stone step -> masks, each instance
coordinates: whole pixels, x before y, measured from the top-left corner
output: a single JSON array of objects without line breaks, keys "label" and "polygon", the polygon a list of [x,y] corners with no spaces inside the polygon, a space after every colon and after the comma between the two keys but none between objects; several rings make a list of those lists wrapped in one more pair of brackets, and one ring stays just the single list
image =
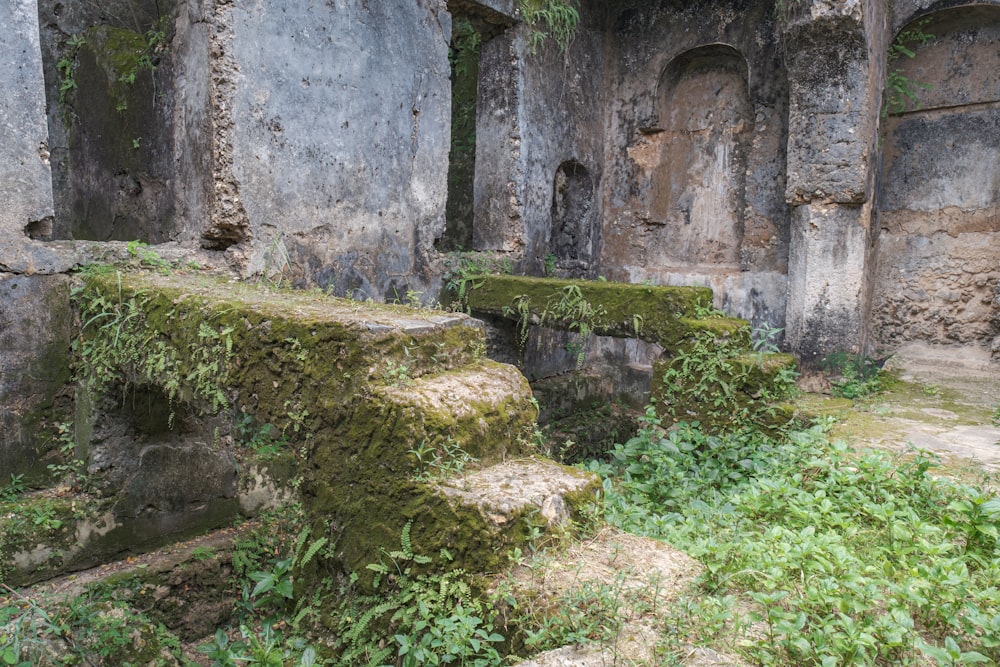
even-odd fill
[{"label": "stone step", "polygon": [[[554,463],[514,457],[530,455],[537,411],[526,379],[513,366],[484,360],[463,368],[427,375],[408,383],[376,386],[331,435],[316,443],[308,458],[309,471],[303,489],[311,515],[319,519],[313,529],[326,531],[336,543],[337,557],[350,571],[361,572],[381,550],[395,548],[405,527],[422,553],[435,554],[446,548],[457,563],[471,571],[492,571],[505,563],[506,551],[528,530],[516,520],[530,511],[527,505],[504,509],[502,504],[476,500],[482,492],[481,478],[491,479],[497,487],[529,504],[539,493],[538,508],[565,491],[573,497],[570,501],[551,501],[566,509],[578,506],[579,487],[597,489],[595,479]],[[508,475],[502,483],[490,475]]]},{"label": "stone step", "polygon": [[313,456],[339,456],[376,467],[381,471],[409,475],[434,472],[434,456],[445,456],[451,451],[484,465],[520,455],[532,433],[537,414],[528,382],[515,367],[483,359],[464,367],[422,376],[415,379],[373,386],[363,400],[359,401],[331,441],[320,446]]},{"label": "stone step", "polygon": [[720,317],[701,319],[697,317],[701,307],[712,302],[712,289],[702,287],[675,287],[506,275],[485,275],[478,278],[468,295],[468,306],[474,311],[518,320],[526,310],[533,324],[545,319],[545,325],[556,329],[569,327],[575,323],[558,320],[559,304],[567,295],[567,290],[574,290],[596,310],[595,314],[588,324],[593,327],[592,334],[639,339],[659,344],[669,350],[675,349],[699,331],[708,329],[721,336],[742,336],[747,326],[746,321],[734,318]]},{"label": "stone step", "polygon": [[[239,433],[241,422],[268,429],[267,443],[276,440],[293,478],[301,481],[302,500],[314,529],[339,550],[334,567],[361,571],[384,550],[397,546],[404,526],[412,523],[414,536],[461,551],[466,548],[458,538],[471,519],[433,490],[432,479],[518,455],[531,434],[537,412],[526,381],[515,368],[486,360],[483,325],[467,315],[338,299],[316,292],[275,290],[199,273],[131,274],[88,272],[78,293],[83,329],[81,350],[89,351],[94,373],[92,413],[81,412],[81,422],[93,425],[91,457],[129,450],[137,438],[143,447],[178,450],[179,440],[212,442],[221,459],[242,465],[246,435]],[[165,542],[185,528],[196,498],[176,497],[169,504],[180,511],[162,537]],[[156,514],[162,507],[137,493],[129,496],[129,507],[150,508]],[[102,471],[105,494],[117,498],[123,494]],[[123,399],[138,388],[144,393],[141,401]],[[157,415],[136,413],[156,406]]]},{"label": "stone step", "polygon": [[[284,423],[295,406],[319,406],[328,412],[351,402],[370,385],[390,383],[466,365],[482,356],[485,346],[481,322],[463,314],[353,301],[301,290],[274,290],[222,277],[196,274],[111,273],[86,275],[84,291],[102,297],[106,306],[139,309],[141,317],[85,317],[84,337],[100,336],[101,328],[112,323],[115,337],[127,332],[142,338],[147,346],[163,344],[180,352],[211,344],[221,363],[215,381],[265,422]],[[194,369],[181,357],[175,366],[181,377],[177,395],[193,402],[214,402]],[[135,376],[134,380],[154,384],[160,379],[138,364],[122,370]]]},{"label": "stone step", "polygon": [[[695,421],[720,427],[738,415],[756,413],[763,419],[765,410],[771,412],[770,422],[775,425],[787,423],[793,415],[783,406],[773,404],[785,397],[772,394],[775,388],[783,384],[779,381],[781,374],[794,374],[797,366],[796,361],[791,354],[744,352],[737,347],[727,356],[713,363],[711,368],[706,370],[696,365],[685,371],[685,375],[675,380],[679,385],[679,389],[672,389],[658,379],[663,378],[669,370],[687,362],[681,358],[663,358],[654,362],[651,396],[659,414],[676,420]],[[707,400],[708,393],[713,397],[714,403]],[[787,384],[795,380],[790,376]]]},{"label": "stone step", "polygon": [[515,632],[509,638],[517,645],[527,632],[550,623],[584,627],[613,629],[613,637],[584,644],[563,646],[531,656],[518,664],[527,667],[602,667],[606,665],[653,664],[664,620],[671,605],[693,590],[701,565],[689,556],[658,540],[626,533],[607,526],[591,537],[543,552],[526,559],[495,585],[519,601],[519,607],[507,621]]}]

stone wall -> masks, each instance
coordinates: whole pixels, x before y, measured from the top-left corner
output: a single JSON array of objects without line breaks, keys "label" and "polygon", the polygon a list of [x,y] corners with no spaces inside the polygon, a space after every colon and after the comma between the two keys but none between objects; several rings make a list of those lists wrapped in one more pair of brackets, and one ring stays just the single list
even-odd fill
[{"label": "stone wall", "polygon": [[[544,272],[546,261],[564,275],[596,275],[596,260],[600,243],[598,189],[602,172],[604,134],[601,115],[604,101],[604,38],[597,17],[585,11],[578,33],[564,53],[550,39],[533,48],[530,29],[523,24],[491,39],[483,46],[480,70],[475,191],[474,249],[517,253],[523,260],[523,270],[537,275]],[[596,13],[596,3],[585,3],[585,9]]]},{"label": "stone wall", "polygon": [[932,36],[924,43],[909,43],[916,57],[900,57],[894,64],[908,81],[918,101],[903,100],[906,108],[889,116],[884,127],[884,155],[878,207],[879,236],[874,298],[873,326],[876,343],[887,351],[909,342],[990,346],[1000,356],[1000,315],[997,292],[1000,281],[1000,6],[950,9],[923,16],[902,29],[919,31]]},{"label": "stone wall", "polygon": [[282,3],[281,8],[253,3],[236,3],[231,11],[232,55],[237,66],[232,108],[232,172],[254,241],[248,271],[278,271],[287,256],[294,279],[379,298],[405,295],[410,284],[427,280],[423,274],[433,241],[444,229],[451,90],[447,55],[451,26],[443,1],[379,2],[340,0],[333,2]]},{"label": "stone wall", "polygon": [[[686,3],[580,0],[580,31],[564,53],[549,40],[536,50],[512,0],[343,0],[269,3],[216,0],[118,0],[102,3],[13,0],[0,9],[5,92],[0,104],[0,183],[6,204],[0,212],[0,273],[26,291],[4,291],[3,323],[24,306],[20,294],[58,295],[62,283],[36,276],[61,274],[93,259],[127,259],[126,239],[156,243],[158,253],[249,276],[327,287],[337,293],[389,301],[440,286],[442,258],[432,245],[444,233],[451,104],[448,52],[453,11],[486,26],[479,71],[472,246],[506,254],[519,272],[666,284],[707,284],[728,313],[786,330],[786,345],[808,361],[837,350],[888,351],[909,341],[998,347],[998,103],[998,2],[940,10],[930,0],[794,2],[776,14],[772,3],[744,0]],[[921,107],[880,121],[887,49],[900,29],[925,15],[935,39],[898,64],[906,76],[935,86],[920,91]],[[7,415],[20,388],[31,364],[49,354],[47,340],[35,339],[3,357]],[[20,324],[4,335],[31,337]]]},{"label": "stone wall", "polygon": [[667,284],[705,284],[715,289],[717,305],[754,322],[782,326],[788,246],[788,209],[784,202],[787,83],[776,40],[777,30],[770,3],[721,2],[710,6],[667,6],[620,2],[608,11],[606,27],[610,55],[605,76],[607,90],[604,180],[601,189],[603,243],[599,272],[613,280]]}]

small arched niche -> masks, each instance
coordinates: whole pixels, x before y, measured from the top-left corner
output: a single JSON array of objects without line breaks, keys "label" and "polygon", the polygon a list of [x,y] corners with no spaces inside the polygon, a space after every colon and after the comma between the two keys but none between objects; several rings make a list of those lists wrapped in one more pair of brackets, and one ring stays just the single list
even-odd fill
[{"label": "small arched niche", "polygon": [[551,211],[550,251],[560,263],[573,264],[586,264],[591,258],[594,203],[594,183],[590,171],[576,160],[568,160],[559,165],[553,178],[553,194]]},{"label": "small arched niche", "polygon": [[728,45],[713,44],[687,51],[674,58],[662,72],[657,89],[656,126],[641,130],[654,145],[655,166],[651,174],[647,196],[648,223],[662,225],[662,233],[658,234],[656,255],[668,266],[709,266],[738,267],[745,201],[745,175],[753,125],[753,110],[748,91],[748,66],[742,54]]}]

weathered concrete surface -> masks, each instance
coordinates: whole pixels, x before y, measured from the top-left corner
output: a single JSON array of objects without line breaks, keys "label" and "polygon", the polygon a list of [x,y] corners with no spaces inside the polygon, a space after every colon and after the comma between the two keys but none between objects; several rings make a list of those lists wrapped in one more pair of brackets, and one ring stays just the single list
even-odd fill
[{"label": "weathered concrete surface", "polygon": [[304,279],[332,285],[342,292],[359,287],[375,298],[391,292],[392,283],[420,277],[422,260],[444,227],[451,91],[448,57],[451,24],[442,0],[407,2],[340,0],[328,3],[314,1],[277,6],[254,3],[232,6],[233,54],[237,68],[232,111],[232,170],[249,221],[250,233],[257,241],[247,270],[261,270],[272,257],[267,253],[269,242],[284,243],[294,262],[304,268]]},{"label": "weathered concrete surface", "polygon": [[0,211],[0,259],[6,249],[26,235],[44,236],[50,232],[54,213],[52,195],[48,137],[45,121],[45,99],[36,0],[9,0],[0,9],[0,25],[5,26],[0,36],[0,59],[5,65],[0,74],[0,83],[4,92],[0,102],[0,191],[3,201]]},{"label": "weathered concrete surface", "polygon": [[909,341],[994,346],[1000,359],[1000,302],[997,298],[1000,281],[1000,7],[948,9],[925,17],[922,30],[935,37],[915,50],[916,56],[895,61],[903,76],[924,87],[916,89],[920,107],[910,103],[905,114],[889,117],[886,127],[884,166],[879,193],[879,239],[874,295],[873,330],[877,345],[889,351]]},{"label": "weathered concrete surface", "polygon": [[524,74],[523,60],[525,55],[524,30],[520,29],[499,35],[482,45],[479,68],[476,133],[476,172],[474,186],[474,200],[473,247],[477,250],[494,250],[508,252],[523,251],[525,242],[524,214],[526,159],[522,146],[521,127],[523,123]]},{"label": "weathered concrete surface", "polygon": [[862,404],[852,409],[839,411],[835,437],[846,437],[864,444],[906,452],[914,446],[940,456],[948,466],[947,471],[979,477],[982,468],[992,471],[1000,470],[1000,427],[993,421],[1000,394],[1000,364],[990,360],[989,349],[908,343],[899,349],[885,365],[903,381],[889,386],[889,390],[874,397],[872,405]]},{"label": "weathered concrete surface", "polygon": [[[177,58],[190,58],[190,12],[197,12],[198,2],[115,0],[98,4],[39,1],[56,213],[56,223],[50,239],[137,240],[153,243],[192,238],[186,227],[188,217],[202,217],[208,173],[202,165],[211,148],[204,142],[190,140],[191,100],[198,97],[199,79],[189,77],[190,64],[175,68]],[[207,106],[202,104],[196,115],[207,121]],[[194,63],[204,73],[208,63]]]},{"label": "weathered concrete surface", "polygon": [[56,421],[71,421],[69,349],[73,326],[69,306],[69,280],[64,276],[24,276],[0,273],[0,480],[6,482],[12,474],[25,474],[27,480],[36,481],[46,474],[46,465],[55,460],[45,456],[60,445],[56,440]]},{"label": "weathered concrete surface", "polygon": [[716,298],[745,312],[755,311],[772,326],[783,326],[784,290],[757,292],[755,305],[745,302],[750,290],[726,291],[726,286],[757,282],[750,274],[786,272],[788,247],[788,208],[784,201],[787,88],[785,68],[775,48],[777,29],[769,3],[723,3],[709,7],[651,5],[647,3],[621,3],[608,13],[606,28],[609,44],[606,71],[605,149],[601,185],[602,227],[599,273],[615,280],[679,284],[681,280],[722,287]]},{"label": "weathered concrete surface", "polygon": [[543,274],[546,255],[554,256],[559,275],[596,276],[596,258],[600,243],[598,188],[603,156],[602,104],[604,100],[603,39],[598,12],[589,11],[593,3],[584,8],[576,37],[563,54],[550,38],[532,52],[531,30],[522,24],[485,43],[480,62],[480,88],[477,112],[474,243],[476,250],[499,250],[516,253],[524,259],[523,270],[532,275]]},{"label": "weathered concrete surface", "polygon": [[[551,550],[514,568],[507,581],[524,607],[520,612],[539,621],[565,613],[564,606],[575,602],[584,590],[609,590],[619,607],[615,609],[622,626],[611,641],[600,644],[571,645],[536,655],[519,664],[528,667],[601,667],[614,664],[645,664],[653,659],[658,635],[658,613],[673,603],[691,586],[702,567],[696,560],[660,541],[627,533],[611,528],[605,528],[592,537],[561,551]],[[715,662],[720,665],[737,663]]]},{"label": "weathered concrete surface", "polygon": [[864,352],[865,302],[868,276],[867,271],[869,205],[858,206],[824,205],[799,205],[793,211],[792,234],[789,262],[789,275],[785,333],[787,345],[807,364],[816,362],[829,353],[839,351]]}]

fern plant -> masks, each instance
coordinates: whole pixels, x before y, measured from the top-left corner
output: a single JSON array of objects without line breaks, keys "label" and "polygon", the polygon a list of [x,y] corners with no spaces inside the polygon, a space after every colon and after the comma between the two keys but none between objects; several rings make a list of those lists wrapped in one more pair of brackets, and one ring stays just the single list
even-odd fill
[{"label": "fern plant", "polygon": [[580,17],[578,11],[571,0],[520,0],[520,9],[522,16],[531,29],[529,40],[530,51],[533,56],[547,38],[551,37],[562,53],[566,51],[576,35]]}]

